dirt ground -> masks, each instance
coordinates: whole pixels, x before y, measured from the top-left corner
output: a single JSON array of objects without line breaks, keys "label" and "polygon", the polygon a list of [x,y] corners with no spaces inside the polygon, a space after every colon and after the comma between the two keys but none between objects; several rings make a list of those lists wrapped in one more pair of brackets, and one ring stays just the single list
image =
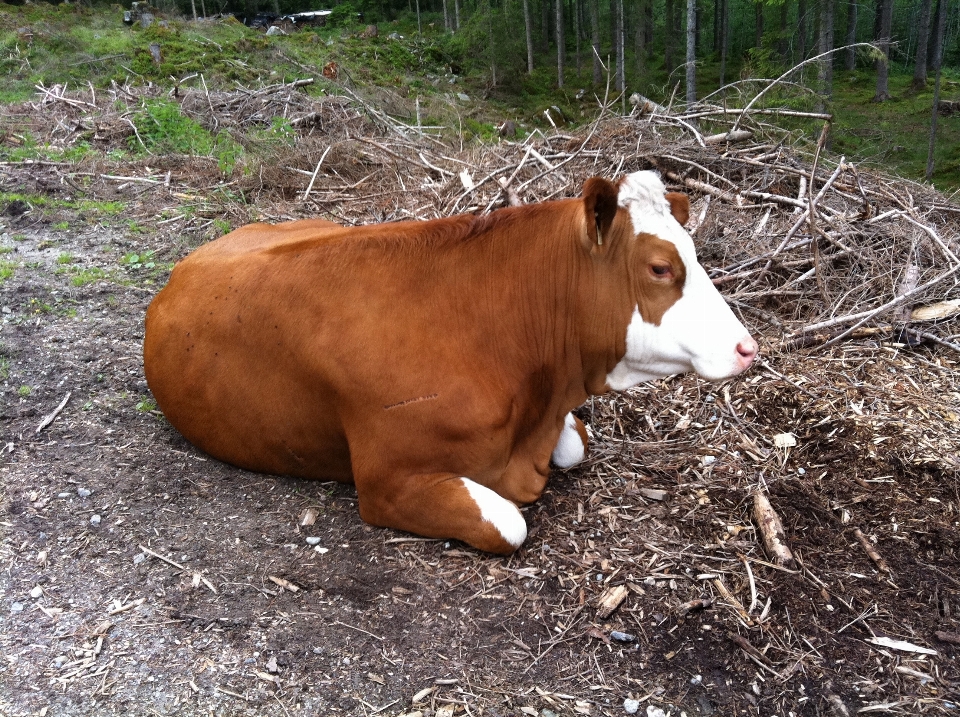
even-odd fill
[{"label": "dirt ground", "polygon": [[[142,373],[143,313],[172,263],[204,237],[162,217],[156,208],[178,206],[175,195],[129,194],[124,215],[101,223],[72,208],[48,214],[16,201],[0,208],[0,243],[16,266],[0,287],[2,367],[0,476],[0,714],[7,715],[497,715],[749,715],[956,714],[960,707],[960,401],[958,354],[940,345],[905,345],[880,336],[787,354],[758,326],[764,360],[743,377],[717,385],[679,376],[596,399],[579,410],[595,439],[586,465],[553,475],[544,498],[525,510],[531,536],[511,558],[490,557],[456,543],[423,539],[362,524],[351,487],[253,474],[219,463],[187,444],[156,412]],[[782,522],[797,565],[777,567],[765,551],[753,515],[753,492],[764,489]],[[3,190],[67,192],[51,167],[6,173]],[[261,215],[286,216],[285,209],[263,201]]]}]

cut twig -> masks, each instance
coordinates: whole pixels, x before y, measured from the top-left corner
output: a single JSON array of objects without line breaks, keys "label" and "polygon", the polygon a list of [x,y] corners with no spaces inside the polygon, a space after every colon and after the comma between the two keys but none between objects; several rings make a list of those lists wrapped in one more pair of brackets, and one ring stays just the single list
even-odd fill
[{"label": "cut twig", "polygon": [[868,556],[877,566],[883,572],[888,574],[892,573],[889,567],[874,546],[859,528],[854,528],[854,535],[857,539]]},{"label": "cut twig", "polygon": [[68,392],[54,410],[43,418],[37,428],[35,433],[38,434],[53,423],[56,418],[63,410],[67,404],[73,392]]},{"label": "cut twig", "polygon": [[760,531],[767,554],[774,563],[787,567],[794,566],[794,559],[791,551],[786,542],[786,537],[780,520],[766,496],[759,490],[753,494],[753,515]]}]

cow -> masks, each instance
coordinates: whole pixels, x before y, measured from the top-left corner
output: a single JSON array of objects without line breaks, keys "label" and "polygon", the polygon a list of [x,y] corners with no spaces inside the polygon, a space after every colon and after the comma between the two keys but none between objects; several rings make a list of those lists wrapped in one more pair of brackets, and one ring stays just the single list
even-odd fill
[{"label": "cow", "polygon": [[213,457],[251,471],[354,483],[363,521],[434,538],[458,539],[483,551],[509,555],[525,541],[528,527],[518,507],[539,499],[552,465],[566,469],[584,460],[588,443],[584,424],[572,412],[589,397],[691,369],[709,381],[729,378],[749,368],[759,348],[698,264],[692,239],[682,227],[690,214],[687,195],[667,192],[657,173],[640,171],[613,182],[597,177],[585,181],[581,197],[501,209],[489,214],[351,227],[320,220],[248,225],[203,246],[178,263],[147,311],[144,347],[145,377],[161,410],[186,439]]}]

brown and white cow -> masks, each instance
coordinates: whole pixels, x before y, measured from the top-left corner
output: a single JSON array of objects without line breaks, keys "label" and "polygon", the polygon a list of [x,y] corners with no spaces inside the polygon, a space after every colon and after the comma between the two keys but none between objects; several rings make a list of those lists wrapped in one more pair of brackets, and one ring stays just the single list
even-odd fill
[{"label": "brown and white cow", "polygon": [[517,506],[535,501],[544,489],[551,464],[566,468],[584,459],[587,441],[583,424],[570,412],[591,395],[628,388],[642,381],[691,370],[708,379],[725,379],[748,368],[758,348],[697,263],[693,241],[681,227],[690,211],[686,195],[668,193],[655,173],[638,171],[615,184],[597,177],[586,181],[581,198],[503,209],[490,215],[346,228],[321,220],[246,226],[201,248],[179,263],[147,312],[144,356],[147,381],[166,417],[187,439],[214,457],[250,470],[355,483],[363,520],[436,538],[457,538],[487,552],[510,553],[525,540],[526,524]]}]

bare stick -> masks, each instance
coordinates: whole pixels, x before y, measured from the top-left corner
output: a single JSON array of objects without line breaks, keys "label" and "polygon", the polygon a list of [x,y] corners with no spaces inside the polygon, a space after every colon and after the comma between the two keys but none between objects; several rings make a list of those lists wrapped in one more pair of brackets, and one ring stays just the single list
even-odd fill
[{"label": "bare stick", "polygon": [[786,536],[781,521],[766,496],[759,490],[754,493],[754,500],[753,513],[763,539],[765,549],[773,562],[780,565],[789,566],[794,564],[794,559],[791,551],[786,543]]},{"label": "bare stick", "polygon": [[913,290],[901,295],[877,308],[867,311],[836,318],[806,327],[802,333],[814,331],[855,321],[854,325],[822,346],[826,347],[832,345],[840,341],[865,323],[878,315],[907,301],[917,294],[927,290],[956,274],[960,271],[960,263],[946,272]]},{"label": "bare stick", "polygon": [[867,554],[882,572],[889,574],[891,573],[890,568],[870,541],[862,532],[859,528],[854,528],[854,534]]},{"label": "bare stick", "polygon": [[317,164],[307,188],[301,201],[305,201],[309,196],[321,166],[324,160],[331,148],[332,145],[327,147]]},{"label": "bare stick", "polygon": [[73,392],[68,392],[57,407],[50,413],[44,417],[36,430],[36,434],[38,434],[47,427],[52,424],[57,417],[67,404]]},{"label": "bare stick", "polygon": [[868,47],[876,49],[874,45],[870,43],[856,43],[846,46],[837,48],[810,58],[802,62],[790,69],[779,77],[771,82],[752,99],[743,109],[740,114],[734,122],[731,131],[738,129],[740,123],[750,108],[760,100],[764,95],[794,72],[807,65],[817,62],[826,57],[834,53],[858,47]]}]

